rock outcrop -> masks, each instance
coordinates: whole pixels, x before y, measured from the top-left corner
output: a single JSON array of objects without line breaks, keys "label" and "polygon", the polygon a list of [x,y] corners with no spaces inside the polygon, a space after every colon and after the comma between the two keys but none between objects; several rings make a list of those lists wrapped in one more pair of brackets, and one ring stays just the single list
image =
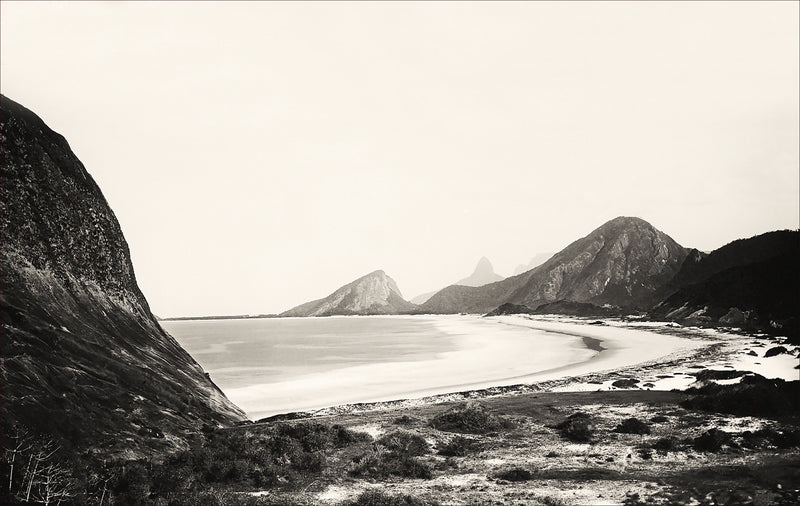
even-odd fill
[{"label": "rock outcrop", "polygon": [[0,258],[0,308],[2,315],[2,415],[4,423],[19,423],[71,446],[134,455],[145,448],[165,448],[179,444],[186,431],[208,425],[229,424],[245,419],[243,412],[229,401],[192,358],[158,324],[136,282],[127,244],[118,222],[100,190],[62,136],[52,131],[38,116],[6,97],[1,97],[0,134],[1,163],[0,208],[2,239]]},{"label": "rock outcrop", "polygon": [[373,315],[406,313],[416,309],[415,305],[403,299],[402,295],[394,280],[388,276],[381,270],[377,270],[339,288],[327,297],[302,304],[280,314],[280,316],[298,316],[302,317],[342,315]]}]

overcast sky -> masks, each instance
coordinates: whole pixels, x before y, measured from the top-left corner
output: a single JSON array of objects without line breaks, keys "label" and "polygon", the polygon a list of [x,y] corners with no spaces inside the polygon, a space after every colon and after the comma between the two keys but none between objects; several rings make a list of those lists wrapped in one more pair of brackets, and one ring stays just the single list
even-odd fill
[{"label": "overcast sky", "polygon": [[466,277],[484,254],[504,276],[539,252],[555,252],[617,215],[640,216],[685,246],[711,250],[735,239],[798,225],[799,2],[581,2],[305,3],[1,2],[1,92],[36,112],[66,139],[103,190],[127,237],[139,283],[155,313],[163,316],[278,312],[319,297],[372,270],[385,269],[408,298]]}]

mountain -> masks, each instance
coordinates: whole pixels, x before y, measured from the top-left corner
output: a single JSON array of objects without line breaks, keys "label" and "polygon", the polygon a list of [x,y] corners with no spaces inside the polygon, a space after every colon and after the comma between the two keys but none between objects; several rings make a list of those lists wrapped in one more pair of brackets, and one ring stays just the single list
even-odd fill
[{"label": "mountain", "polygon": [[526,264],[521,264],[517,266],[514,270],[513,275],[521,274],[539,266],[553,256],[553,253],[547,252],[549,253],[539,253],[532,257],[530,261]]},{"label": "mountain", "polygon": [[[486,257],[482,257],[479,261],[471,275],[452,284],[457,285],[476,287],[505,279],[494,272],[492,264]],[[415,304],[422,304],[437,292],[433,291],[415,297],[410,301]]]},{"label": "mountain", "polygon": [[492,264],[486,257],[482,257],[479,261],[471,275],[453,284],[457,285],[477,287],[505,279],[494,272]]},{"label": "mountain", "polygon": [[644,309],[649,308],[658,289],[671,280],[678,271],[687,253],[686,249],[642,219],[633,217],[618,217],[604,224],[585,237],[577,240],[538,267],[524,273],[480,287],[450,286],[440,291],[419,307],[419,311],[425,313],[454,313],[458,312],[485,313],[505,303],[517,304],[535,310],[538,306],[559,300],[591,303],[599,306],[608,305],[632,309]]},{"label": "mountain", "polygon": [[732,242],[706,255],[690,254],[670,284],[671,294],[649,312],[652,318],[695,324],[719,324],[758,329],[777,331],[797,337],[798,331],[797,309],[800,305],[800,231],[776,231]]},{"label": "mountain", "polygon": [[361,315],[396,314],[412,311],[417,307],[404,299],[394,280],[388,276],[381,270],[377,270],[341,287],[327,297],[302,304],[280,314],[279,316],[302,316]]},{"label": "mountain", "polygon": [[128,248],[118,222],[100,190],[62,136],[52,131],[37,115],[6,97],[0,97],[0,175],[0,223],[2,227],[2,246],[0,250],[0,311],[3,327],[0,373],[2,377],[2,419],[5,427],[19,423],[35,433],[55,438],[64,446],[126,456],[142,455],[146,451],[174,448],[183,444],[185,433],[209,425],[231,424],[245,419],[243,412],[229,401],[185,350],[159,326],[136,282]]}]

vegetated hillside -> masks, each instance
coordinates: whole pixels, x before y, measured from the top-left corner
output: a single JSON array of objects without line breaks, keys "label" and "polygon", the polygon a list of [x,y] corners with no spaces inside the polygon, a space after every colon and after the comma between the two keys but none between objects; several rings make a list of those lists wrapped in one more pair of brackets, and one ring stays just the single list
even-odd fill
[{"label": "vegetated hillside", "polygon": [[460,312],[485,313],[507,302],[525,306],[534,310],[541,305],[561,300],[614,306],[630,309],[646,309],[653,303],[656,292],[677,273],[687,253],[686,249],[642,219],[631,217],[618,217],[604,224],[585,237],[574,242],[540,266],[522,274],[477,288],[453,286],[443,289],[421,306],[419,311],[429,313],[451,313]]},{"label": "vegetated hillside", "polygon": [[717,273],[733,267],[741,266],[766,260],[779,255],[781,251],[787,251],[798,244],[798,232],[783,230],[770,232],[749,238],[736,240],[707,254],[694,249],[690,251],[680,269],[673,279],[665,285],[660,294],[659,301],[671,295],[680,288],[706,280]]},{"label": "vegetated hillside", "polygon": [[[465,278],[458,281],[453,285],[470,286],[475,287],[484,285],[504,279],[502,276],[494,272],[492,264],[486,257],[482,257],[477,264],[472,274]],[[427,301],[430,297],[438,292],[434,291],[419,295],[410,300],[415,304],[422,304]]]},{"label": "vegetated hillside", "polygon": [[395,281],[381,270],[377,270],[341,287],[326,297],[299,305],[280,314],[280,316],[294,316],[299,317],[345,315],[365,315],[398,314],[412,311],[416,309],[415,305],[403,299]]},{"label": "vegetated hillside", "polygon": [[732,242],[685,268],[676,277],[677,290],[650,311],[650,317],[699,324],[719,324],[769,330],[790,334],[796,337],[798,332],[798,308],[800,304],[800,231],[778,231]]},{"label": "vegetated hillside", "polygon": [[111,454],[135,455],[144,449],[167,449],[179,445],[185,431],[198,429],[205,425],[229,424],[245,419],[243,412],[229,401],[178,343],[159,326],[136,282],[127,244],[117,221],[97,185],[62,136],[50,130],[38,116],[15,102],[2,96],[0,211],[2,242],[0,258],[0,312],[2,316],[2,415],[4,426],[19,425],[77,450],[89,448]]}]

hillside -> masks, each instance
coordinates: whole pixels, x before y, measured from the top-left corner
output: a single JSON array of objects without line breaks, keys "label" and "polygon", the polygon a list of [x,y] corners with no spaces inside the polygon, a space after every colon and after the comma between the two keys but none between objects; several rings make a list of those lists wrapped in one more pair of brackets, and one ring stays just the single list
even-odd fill
[{"label": "hillside", "polygon": [[684,265],[671,284],[673,292],[650,312],[651,317],[695,324],[720,324],[776,331],[797,336],[798,330],[797,310],[800,305],[800,269],[798,262],[800,255],[800,231],[776,231],[732,242],[689,264]]},{"label": "hillside", "polygon": [[299,317],[345,315],[364,315],[395,314],[413,311],[417,306],[403,299],[402,295],[394,280],[388,276],[381,270],[377,270],[341,287],[326,297],[299,305],[280,314],[279,316],[294,316]]},{"label": "hillside", "polygon": [[647,308],[652,304],[657,291],[677,273],[687,253],[686,249],[642,219],[631,217],[618,217],[604,224],[585,237],[574,242],[538,267],[524,273],[477,288],[454,286],[445,288],[420,306],[420,311],[427,313],[454,313],[458,312],[485,313],[505,303],[522,305],[535,310],[540,305],[561,300],[616,306],[633,309]]},{"label": "hillside", "polygon": [[34,432],[55,437],[62,445],[132,456],[148,449],[169,449],[181,444],[186,432],[207,425],[229,424],[245,419],[244,414],[223,395],[194,360],[158,324],[136,282],[128,248],[118,222],[97,185],[62,136],[50,130],[38,116],[15,102],[2,96],[0,212],[2,243],[0,258],[0,311],[2,315],[2,416],[4,424],[22,424]]}]

